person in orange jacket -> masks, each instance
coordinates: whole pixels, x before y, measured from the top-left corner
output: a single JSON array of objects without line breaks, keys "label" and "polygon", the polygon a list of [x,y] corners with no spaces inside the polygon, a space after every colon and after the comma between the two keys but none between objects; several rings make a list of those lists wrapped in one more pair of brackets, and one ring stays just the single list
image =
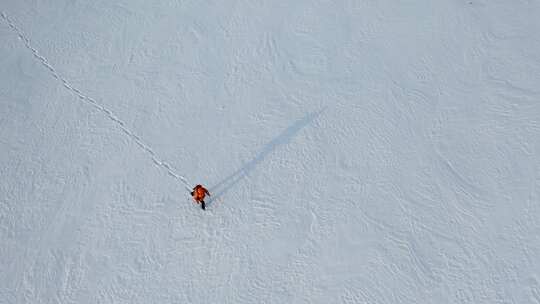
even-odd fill
[{"label": "person in orange jacket", "polygon": [[195,202],[200,203],[203,210],[205,209],[205,204],[204,199],[206,194],[208,194],[210,197],[210,194],[206,188],[199,184],[194,187],[192,192],[191,193]]}]

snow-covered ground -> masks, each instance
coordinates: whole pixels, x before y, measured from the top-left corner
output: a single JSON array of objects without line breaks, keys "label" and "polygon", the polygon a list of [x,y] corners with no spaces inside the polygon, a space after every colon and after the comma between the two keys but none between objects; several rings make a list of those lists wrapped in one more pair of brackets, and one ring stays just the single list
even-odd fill
[{"label": "snow-covered ground", "polygon": [[[287,1],[3,0],[0,9],[0,303],[540,303],[540,0],[429,0]],[[213,195],[205,212],[192,202],[187,189],[198,183],[206,184]]]}]

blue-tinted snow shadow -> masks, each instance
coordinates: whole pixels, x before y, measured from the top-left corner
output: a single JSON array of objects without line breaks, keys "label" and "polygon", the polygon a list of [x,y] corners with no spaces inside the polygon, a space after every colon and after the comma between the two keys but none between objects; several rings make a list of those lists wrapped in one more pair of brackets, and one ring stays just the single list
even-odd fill
[{"label": "blue-tinted snow shadow", "polygon": [[247,162],[239,169],[223,179],[209,189],[211,196],[207,204],[208,205],[225,194],[250,173],[260,163],[270,154],[280,146],[289,143],[298,133],[302,129],[309,125],[326,110],[326,107],[318,111],[309,113],[300,119],[296,121],[263,147],[260,151],[254,158]]}]

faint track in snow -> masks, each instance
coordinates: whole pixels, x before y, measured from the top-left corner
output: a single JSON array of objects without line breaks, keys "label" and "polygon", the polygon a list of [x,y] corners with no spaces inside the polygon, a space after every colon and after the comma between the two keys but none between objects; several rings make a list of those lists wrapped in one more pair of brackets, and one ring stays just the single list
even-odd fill
[{"label": "faint track in snow", "polygon": [[171,165],[161,159],[141,138],[132,131],[126,127],[126,123],[119,118],[110,110],[96,101],[94,98],[83,94],[80,90],[74,87],[61,75],[55,69],[46,58],[39,54],[36,48],[34,48],[22,30],[19,29],[4,12],[0,12],[1,17],[24,44],[26,48],[30,50],[35,58],[51,73],[53,77],[62,82],[63,86],[84,101],[103,113],[112,121],[129,137],[144,151],[150,156],[154,164],[158,167],[166,170],[169,175],[182,182],[188,191],[191,191],[191,185],[184,176],[180,175]]},{"label": "faint track in snow", "polygon": [[537,279],[534,276],[529,279],[529,285],[531,296],[530,298],[536,302],[534,303],[540,304],[540,284],[539,284]]}]

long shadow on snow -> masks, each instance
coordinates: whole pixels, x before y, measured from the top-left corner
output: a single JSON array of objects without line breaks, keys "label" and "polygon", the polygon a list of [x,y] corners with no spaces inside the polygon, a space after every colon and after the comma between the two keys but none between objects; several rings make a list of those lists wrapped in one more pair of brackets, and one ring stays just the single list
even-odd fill
[{"label": "long shadow on snow", "polygon": [[272,152],[279,146],[289,143],[294,136],[302,129],[313,122],[318,116],[324,112],[326,108],[324,108],[318,111],[310,113],[295,122],[264,146],[258,154],[252,159],[243,165],[242,167],[223,179],[215,185],[210,188],[211,196],[207,204],[208,205],[212,204],[217,199],[226,193],[240,181],[244,178],[261,162]]}]

